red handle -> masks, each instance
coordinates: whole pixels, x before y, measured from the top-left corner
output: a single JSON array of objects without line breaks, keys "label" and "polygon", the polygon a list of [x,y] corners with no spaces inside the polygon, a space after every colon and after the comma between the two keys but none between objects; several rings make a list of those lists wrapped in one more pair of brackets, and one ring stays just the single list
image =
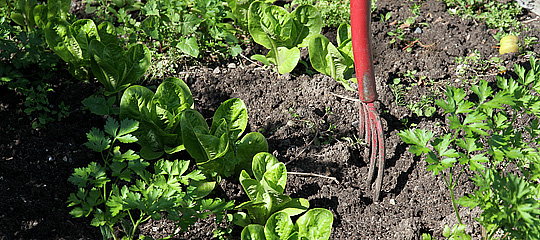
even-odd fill
[{"label": "red handle", "polygon": [[351,32],[353,51],[355,62],[355,69],[358,82],[359,94],[360,100],[367,103],[373,102],[377,98],[376,87],[374,76],[371,49],[371,0],[350,0],[351,8]]}]

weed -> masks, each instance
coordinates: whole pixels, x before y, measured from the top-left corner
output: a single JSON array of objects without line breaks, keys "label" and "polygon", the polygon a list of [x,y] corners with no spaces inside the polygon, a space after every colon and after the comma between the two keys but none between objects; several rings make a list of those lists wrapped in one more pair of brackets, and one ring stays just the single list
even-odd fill
[{"label": "weed", "polygon": [[406,93],[404,89],[404,87],[401,83],[401,78],[394,78],[392,84],[390,84],[390,87],[394,96],[396,104],[399,106],[405,106],[404,97]]},{"label": "weed", "polygon": [[430,117],[436,112],[436,108],[434,106],[434,96],[431,96],[423,95],[421,100],[416,102],[410,102],[407,106],[410,110],[414,112],[417,116],[422,117]]},{"label": "weed", "polygon": [[392,16],[392,12],[388,12],[385,14],[380,14],[380,20],[381,22],[385,22],[389,20],[390,20],[390,19]]},{"label": "weed", "polygon": [[456,69],[456,74],[458,77],[467,76],[472,76],[464,80],[463,78],[464,82],[470,82],[473,84],[477,83],[479,77],[483,77],[487,74],[495,75],[501,72],[506,71],[506,67],[503,64],[503,60],[499,57],[493,57],[490,59],[484,59],[475,48],[472,53],[467,56],[463,57],[456,57],[455,61],[458,65]]},{"label": "weed", "polygon": [[[389,42],[391,44],[405,45],[405,47],[402,49],[408,52],[412,51],[412,47],[418,42],[418,39],[411,37],[406,38],[406,34],[413,28],[416,27],[416,20],[420,14],[420,10],[421,4],[414,3],[410,8],[411,12],[411,16],[407,18],[403,21],[397,21],[396,28],[392,29],[387,33],[391,38]],[[419,23],[422,25],[429,25],[426,23]]]},{"label": "weed", "polygon": [[[350,23],[350,0],[294,0],[291,2],[291,6],[298,5],[311,5],[316,7],[319,11],[321,16],[325,23],[327,27],[337,27],[343,23]],[[374,6],[372,3],[372,7]]]},{"label": "weed", "polygon": [[510,30],[512,28],[517,28],[522,25],[516,20],[516,16],[521,12],[521,8],[516,1],[511,1],[507,2],[476,0],[443,0],[449,8],[450,13],[466,18],[472,17],[474,19],[483,21],[487,24],[489,28],[498,29],[502,29],[506,31]]}]

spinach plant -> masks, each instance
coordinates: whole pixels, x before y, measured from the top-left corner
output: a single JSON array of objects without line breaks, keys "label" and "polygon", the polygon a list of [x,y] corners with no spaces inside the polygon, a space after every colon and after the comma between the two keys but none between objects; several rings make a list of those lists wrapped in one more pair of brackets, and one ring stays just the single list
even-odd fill
[{"label": "spinach plant", "polygon": [[213,117],[211,127],[208,126],[204,118],[199,112],[189,109],[183,112],[181,118],[182,140],[188,153],[194,158],[199,168],[212,175],[224,176],[227,177],[238,172],[242,169],[248,169],[255,154],[268,151],[268,145],[264,136],[257,132],[248,133],[244,137],[240,139],[247,125],[247,110],[245,104],[239,99],[234,98],[226,101],[221,104],[216,111]]},{"label": "spinach plant", "polygon": [[155,93],[145,87],[137,85],[130,86],[124,91],[120,103],[120,119],[130,118],[140,122],[140,128],[134,133],[139,139],[138,143],[141,145],[141,156],[146,159],[155,159],[161,157],[164,153],[171,154],[185,149],[182,139],[180,123],[180,118],[183,111],[193,108],[193,98],[188,86],[180,79],[171,77],[164,80],[158,87]]},{"label": "spinach plant", "polygon": [[[540,90],[540,65],[536,59],[530,58],[530,71],[515,64],[516,79],[497,77],[497,84],[499,91],[495,92],[486,81],[481,80],[479,85],[470,87],[478,98],[467,100],[464,89],[449,87],[446,92],[446,98],[434,102],[444,110],[450,132],[436,138],[433,132],[422,129],[404,130],[399,133],[404,142],[412,145],[409,151],[418,155],[427,154],[428,170],[436,174],[443,174],[445,183],[449,189],[453,205],[459,224],[462,224],[457,207],[457,203],[469,207],[477,206],[484,211],[477,220],[483,225],[487,233],[484,239],[493,239],[498,230],[504,232],[504,238],[517,239],[536,239],[540,232],[540,205],[537,201],[540,197],[540,155],[537,147],[540,142],[539,134],[540,99],[537,95]],[[456,199],[454,190],[462,173],[469,170],[476,173],[473,180],[479,188],[473,194]],[[517,120],[523,117],[531,118],[527,126],[517,127]],[[501,169],[511,167],[510,162],[518,168],[510,170],[518,173],[505,173]]]},{"label": "spinach plant", "polygon": [[319,13],[315,7],[307,5],[300,6],[290,13],[285,9],[275,5],[271,5],[261,1],[256,1],[250,4],[248,15],[248,29],[255,42],[270,50],[266,56],[260,55],[255,55],[251,57],[268,65],[273,64],[277,66],[277,71],[281,74],[291,72],[296,66],[300,58],[300,52],[299,47],[306,47],[310,39],[322,31],[322,19]]},{"label": "spinach plant", "polygon": [[325,240],[329,239],[331,232],[333,220],[333,215],[328,209],[317,208],[308,210],[304,215],[299,217],[296,223],[293,223],[288,213],[282,211],[274,213],[268,220],[264,226],[256,224],[251,224],[245,227],[241,233],[241,240],[287,240],[300,239],[321,240]]},{"label": "spinach plant", "polygon": [[[224,201],[220,199],[204,199],[215,187],[215,182],[208,182],[199,169],[188,173],[189,161],[181,160],[159,160],[153,164],[153,170],[146,169],[152,164],[143,160],[132,150],[122,151],[116,143],[132,143],[138,140],[133,134],[139,128],[139,122],[125,118],[119,123],[110,117],[106,122],[104,132],[94,127],[87,135],[88,141],[85,145],[95,151],[100,153],[104,163],[91,162],[87,167],[76,168],[69,181],[77,186],[77,192],[71,194],[68,200],[69,207],[74,207],[70,213],[74,217],[83,217],[93,216],[91,225],[99,227],[104,239],[119,239],[113,228],[118,224],[123,228],[123,239],[134,239],[139,225],[151,218],[157,220],[161,219],[163,213],[167,213],[167,218],[174,221],[184,231],[199,218],[207,218],[212,212],[218,216],[218,221],[222,220],[226,209],[232,208],[233,203]],[[143,235],[138,239],[144,239]]]},{"label": "spinach plant", "polygon": [[240,212],[235,215],[237,225],[246,226],[252,223],[260,225],[265,225],[270,216],[277,212],[283,212],[288,214],[288,216],[294,216],[305,212],[309,207],[309,203],[306,199],[300,198],[291,198],[283,193],[286,185],[287,175],[287,171],[285,165],[277,160],[272,154],[263,152],[254,155],[251,169],[255,179],[251,178],[250,174],[246,170],[242,170],[239,179],[244,190],[247,194],[250,200],[237,206],[237,209],[244,209],[248,213]]},{"label": "spinach plant", "polygon": [[352,50],[351,31],[349,24],[344,23],[339,26],[337,33],[337,39],[338,47],[334,46],[324,35],[318,34],[313,37],[309,42],[309,51],[310,61],[313,68],[318,71],[333,78],[337,81],[343,84],[346,89],[352,91],[357,91],[351,87],[348,80],[357,81],[351,76],[354,72],[354,58]]}]

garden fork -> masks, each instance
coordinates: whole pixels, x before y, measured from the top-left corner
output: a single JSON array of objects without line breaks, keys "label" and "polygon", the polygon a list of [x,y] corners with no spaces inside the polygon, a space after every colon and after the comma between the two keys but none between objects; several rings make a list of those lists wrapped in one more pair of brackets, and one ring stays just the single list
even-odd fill
[{"label": "garden fork", "polygon": [[380,194],[384,168],[384,137],[381,122],[373,103],[377,97],[371,50],[371,16],[371,0],[350,0],[351,14],[351,33],[355,66],[355,70],[358,82],[360,105],[360,110],[359,133],[360,137],[364,136],[365,142],[369,144],[371,149],[371,153],[367,183],[369,188],[374,178],[374,171],[376,163],[378,163],[378,173],[375,185],[373,200],[377,203]]}]

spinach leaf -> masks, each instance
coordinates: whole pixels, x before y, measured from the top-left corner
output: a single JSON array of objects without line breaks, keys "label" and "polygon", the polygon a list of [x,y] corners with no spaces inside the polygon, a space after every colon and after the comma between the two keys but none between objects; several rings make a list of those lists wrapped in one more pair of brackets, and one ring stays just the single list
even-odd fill
[{"label": "spinach leaf", "polygon": [[299,217],[296,223],[294,224],[289,214],[282,211],[276,212],[269,217],[264,226],[260,224],[251,224],[245,227],[242,232],[241,237],[242,240],[252,239],[261,240],[296,240],[300,239],[319,240],[328,240],[330,236],[333,222],[333,214],[328,210],[320,208],[316,208],[308,211],[303,215]]},{"label": "spinach leaf", "polygon": [[290,239],[289,237],[294,233],[295,227],[290,217],[287,213],[283,212],[277,212],[270,217],[265,224],[264,231],[266,239],[273,240],[283,240]]},{"label": "spinach leaf", "polygon": [[255,224],[251,224],[244,228],[242,232],[241,233],[241,240],[265,240],[264,227],[260,225]]}]

